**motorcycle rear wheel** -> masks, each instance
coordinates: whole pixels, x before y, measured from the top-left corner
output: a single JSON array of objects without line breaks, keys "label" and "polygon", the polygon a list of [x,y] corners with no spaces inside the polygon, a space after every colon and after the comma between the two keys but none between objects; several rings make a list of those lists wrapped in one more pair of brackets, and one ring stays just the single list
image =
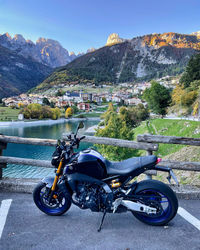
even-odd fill
[{"label": "motorcycle rear wheel", "polygon": [[174,218],[177,212],[178,208],[178,202],[177,198],[175,194],[171,188],[165,184],[159,181],[153,180],[146,180],[139,183],[134,193],[134,194],[138,196],[138,195],[142,197],[142,199],[139,199],[140,202],[146,205],[153,207],[157,209],[157,213],[155,214],[150,214],[139,212],[132,211],[133,214],[136,218],[144,223],[155,226],[161,226],[165,225]]},{"label": "motorcycle rear wheel", "polygon": [[37,207],[43,212],[49,215],[56,216],[62,215],[63,214],[68,211],[71,205],[71,195],[66,191],[67,192],[62,192],[58,189],[55,193],[54,198],[53,196],[50,203],[48,200],[48,192],[49,188],[47,188],[45,183],[41,182],[35,187],[35,188],[33,192],[33,199]]}]

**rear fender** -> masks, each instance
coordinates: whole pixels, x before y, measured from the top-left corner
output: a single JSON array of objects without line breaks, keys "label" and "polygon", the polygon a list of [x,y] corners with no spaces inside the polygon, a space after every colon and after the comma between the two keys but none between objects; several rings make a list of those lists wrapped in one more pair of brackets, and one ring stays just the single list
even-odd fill
[{"label": "rear fender", "polygon": [[174,173],[171,168],[163,166],[158,166],[156,165],[154,169],[158,171],[168,172],[169,176],[167,178],[170,184],[171,184],[171,177],[174,179],[175,183],[179,186],[178,180],[177,179]]}]

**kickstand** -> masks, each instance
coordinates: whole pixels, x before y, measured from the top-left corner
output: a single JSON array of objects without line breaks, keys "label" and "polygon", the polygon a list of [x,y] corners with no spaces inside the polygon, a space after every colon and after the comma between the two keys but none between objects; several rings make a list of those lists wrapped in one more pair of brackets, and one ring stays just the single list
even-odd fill
[{"label": "kickstand", "polygon": [[96,231],[100,232],[101,231],[104,220],[106,214],[106,210],[105,209],[103,215],[99,229]]}]

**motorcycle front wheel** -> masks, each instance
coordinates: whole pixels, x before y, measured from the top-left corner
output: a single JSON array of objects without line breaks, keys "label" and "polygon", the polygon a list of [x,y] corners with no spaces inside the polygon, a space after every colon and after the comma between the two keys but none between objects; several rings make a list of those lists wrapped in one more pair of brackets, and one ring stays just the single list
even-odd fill
[{"label": "motorcycle front wheel", "polygon": [[153,180],[146,180],[139,183],[134,193],[138,198],[137,198],[139,202],[149,206],[152,207],[156,208],[156,214],[150,214],[139,212],[132,212],[135,217],[139,220],[147,224],[157,226],[161,226],[165,225],[174,218],[177,212],[178,208],[178,202],[177,198],[175,194],[171,188],[165,184],[159,181]]},{"label": "motorcycle front wheel", "polygon": [[58,189],[54,194],[51,200],[52,201],[49,201],[49,197],[48,192],[49,194],[49,188],[47,188],[45,183],[41,182],[35,188],[33,192],[33,199],[37,207],[43,212],[49,215],[56,216],[64,214],[67,210],[68,211],[71,205],[71,195],[66,191],[67,192],[63,192]]}]

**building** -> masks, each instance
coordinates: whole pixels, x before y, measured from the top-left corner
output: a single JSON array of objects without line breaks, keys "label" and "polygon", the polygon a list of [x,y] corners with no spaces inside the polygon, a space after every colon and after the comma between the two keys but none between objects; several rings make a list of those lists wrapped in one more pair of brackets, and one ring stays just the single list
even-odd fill
[{"label": "building", "polygon": [[89,103],[85,103],[81,102],[83,103],[78,103],[77,105],[78,109],[86,111],[89,111],[90,109],[90,104]]},{"label": "building", "polygon": [[92,99],[92,93],[86,93],[80,92],[80,97],[82,100],[83,101],[92,101],[93,97]]},{"label": "building", "polygon": [[78,92],[66,92],[64,96],[63,95],[63,100],[68,101],[69,101],[78,102],[76,103],[83,101],[82,98]]},{"label": "building", "polygon": [[137,105],[143,102],[138,98],[132,98],[124,100],[125,104],[128,105]]}]

